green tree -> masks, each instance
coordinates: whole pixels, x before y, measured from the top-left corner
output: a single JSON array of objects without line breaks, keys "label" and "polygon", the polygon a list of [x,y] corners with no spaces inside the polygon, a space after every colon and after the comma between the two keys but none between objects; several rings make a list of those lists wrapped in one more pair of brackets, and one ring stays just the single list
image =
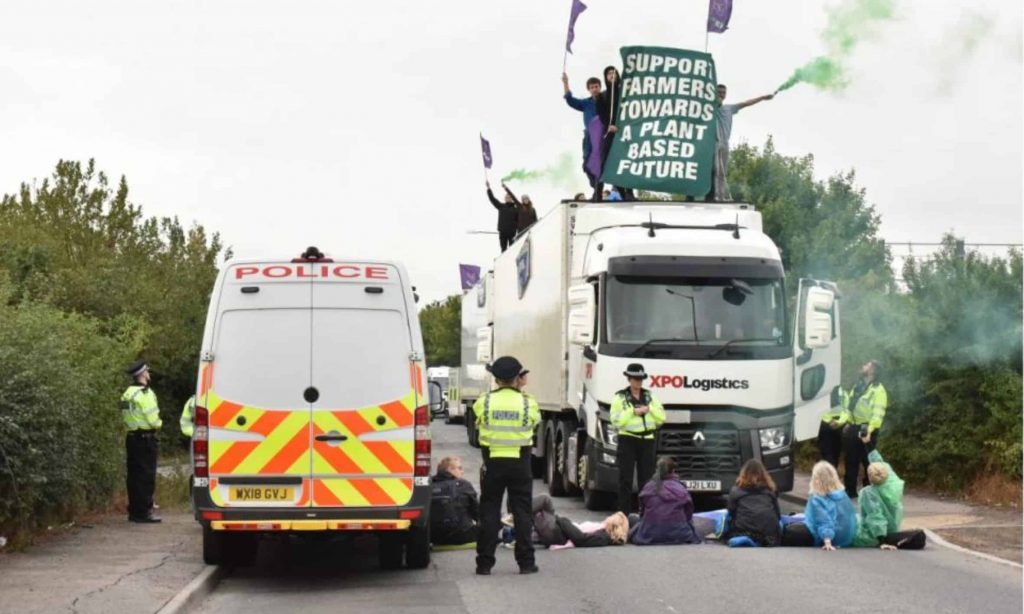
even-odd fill
[{"label": "green tree", "polygon": [[435,301],[426,306],[420,311],[419,316],[424,341],[426,356],[426,361],[429,366],[459,366],[461,359],[461,297],[453,294],[442,301]]}]

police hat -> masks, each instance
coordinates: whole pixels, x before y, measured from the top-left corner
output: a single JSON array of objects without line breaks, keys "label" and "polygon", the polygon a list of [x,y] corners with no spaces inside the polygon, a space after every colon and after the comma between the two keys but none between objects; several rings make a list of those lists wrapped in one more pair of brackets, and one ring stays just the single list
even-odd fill
[{"label": "police hat", "polygon": [[631,363],[623,373],[627,378],[633,378],[646,379],[648,376],[645,371],[643,365],[639,363]]},{"label": "police hat", "polygon": [[125,373],[134,378],[137,377],[143,373],[148,370],[148,366],[144,360],[137,360],[132,363],[126,368]]},{"label": "police hat", "polygon": [[527,374],[528,372],[517,359],[511,356],[504,356],[495,360],[487,369],[495,378],[505,381],[509,381],[514,379],[519,376]]}]

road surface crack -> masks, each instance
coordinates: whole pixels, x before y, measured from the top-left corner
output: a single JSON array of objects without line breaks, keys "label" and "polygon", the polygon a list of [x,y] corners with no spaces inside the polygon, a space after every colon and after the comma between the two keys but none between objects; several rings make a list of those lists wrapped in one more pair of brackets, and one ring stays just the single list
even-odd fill
[{"label": "road surface crack", "polygon": [[75,598],[68,608],[73,613],[78,614],[77,606],[79,602],[93,596],[101,593],[120,584],[124,580],[138,574],[154,570],[159,568],[166,564],[175,554],[174,550],[184,542],[180,541],[173,545],[170,552],[164,555],[156,564],[146,567],[130,571],[119,576],[116,580],[101,587],[88,592]]}]

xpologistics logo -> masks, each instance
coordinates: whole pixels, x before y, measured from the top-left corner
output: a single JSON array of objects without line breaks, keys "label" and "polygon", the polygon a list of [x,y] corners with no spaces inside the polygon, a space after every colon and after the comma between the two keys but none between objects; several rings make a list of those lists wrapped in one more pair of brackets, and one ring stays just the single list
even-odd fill
[{"label": "xpologistics logo", "polygon": [[711,379],[691,379],[687,376],[652,375],[650,384],[652,388],[667,388],[698,389],[704,391],[709,391],[713,389],[750,389],[749,380],[743,379],[731,379],[727,378]]}]

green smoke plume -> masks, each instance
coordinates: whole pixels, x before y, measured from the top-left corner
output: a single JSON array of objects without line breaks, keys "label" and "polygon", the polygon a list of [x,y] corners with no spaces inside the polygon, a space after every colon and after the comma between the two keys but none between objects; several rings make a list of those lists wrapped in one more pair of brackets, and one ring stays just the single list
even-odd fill
[{"label": "green smoke plume", "polygon": [[849,81],[845,74],[844,63],[859,43],[872,35],[879,23],[889,20],[893,17],[895,0],[846,0],[838,6],[828,11],[828,22],[821,36],[828,48],[828,54],[813,59],[803,66],[798,68],[776,91],[780,91],[788,89],[797,83],[803,82],[825,90],[837,91],[845,88]]},{"label": "green smoke plume", "polygon": [[501,182],[518,181],[526,183],[546,182],[558,187],[572,189],[576,186],[577,175],[582,173],[576,166],[573,155],[568,153],[563,153],[555,164],[537,169],[515,169],[502,177]]}]

